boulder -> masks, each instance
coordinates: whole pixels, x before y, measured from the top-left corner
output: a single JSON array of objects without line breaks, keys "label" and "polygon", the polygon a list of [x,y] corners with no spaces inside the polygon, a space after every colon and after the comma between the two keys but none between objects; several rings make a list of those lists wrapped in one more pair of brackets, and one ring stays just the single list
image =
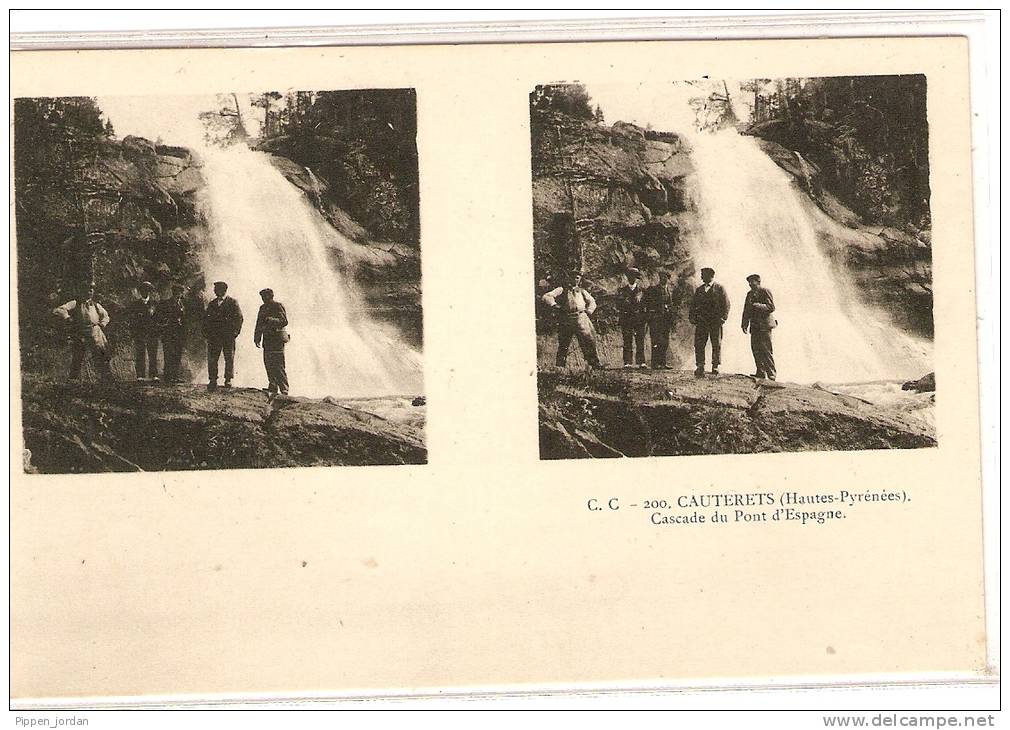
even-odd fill
[{"label": "boulder", "polygon": [[936,388],[936,384],[935,373],[932,372],[925,375],[921,379],[906,382],[902,386],[902,390],[910,391],[914,391],[918,393],[931,392],[935,392]]},{"label": "boulder", "polygon": [[620,135],[637,141],[646,142],[645,130],[631,123],[620,121],[616,121],[611,127],[613,134]]},{"label": "boulder", "polygon": [[152,157],[157,155],[155,145],[149,140],[142,137],[132,135],[128,135],[122,141],[122,145],[128,156],[131,153]]}]

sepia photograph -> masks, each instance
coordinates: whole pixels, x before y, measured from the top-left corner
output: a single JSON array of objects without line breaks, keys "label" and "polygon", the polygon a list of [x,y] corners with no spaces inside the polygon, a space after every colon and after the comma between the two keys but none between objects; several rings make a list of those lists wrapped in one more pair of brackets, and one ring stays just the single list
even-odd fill
[{"label": "sepia photograph", "polygon": [[413,88],[194,95],[16,98],[13,105],[17,286],[25,472],[62,473],[425,463],[419,199],[415,93]]},{"label": "sepia photograph", "polygon": [[931,225],[926,76],[900,75],[592,84],[575,82],[538,85],[530,95],[540,448],[543,459],[914,448],[935,447]]},{"label": "sepia photograph", "polygon": [[45,46],[11,52],[10,327],[10,701],[22,709],[318,704],[490,697],[678,692],[715,696],[740,688],[919,684],[939,676],[994,682],[988,651],[977,327],[992,320],[991,302],[976,299],[975,214],[987,212],[975,179],[971,50],[966,38],[913,24],[917,37],[865,36],[866,25],[827,27],[768,26],[768,38],[726,39],[727,24],[691,41],[665,22],[648,42],[638,21],[621,30],[577,28],[546,39],[481,24],[481,40],[430,31],[339,37],[303,29],[297,37],[256,30],[235,39],[211,29],[158,47]]}]

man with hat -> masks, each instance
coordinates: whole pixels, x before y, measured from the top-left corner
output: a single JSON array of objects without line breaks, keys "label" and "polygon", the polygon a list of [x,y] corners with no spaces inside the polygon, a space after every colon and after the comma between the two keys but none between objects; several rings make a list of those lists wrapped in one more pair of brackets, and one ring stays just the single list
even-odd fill
[{"label": "man with hat", "polygon": [[259,292],[263,303],[259,309],[254,332],[254,345],[259,348],[262,342],[264,366],[268,376],[268,393],[287,395],[289,386],[286,371],[284,347],[290,337],[284,328],[289,324],[284,306],[275,300],[273,290],[267,287]]},{"label": "man with hat", "polygon": [[564,367],[572,338],[577,338],[584,358],[591,368],[597,369],[602,368],[598,355],[595,340],[595,331],[590,318],[597,308],[596,301],[588,291],[582,287],[582,274],[579,270],[566,274],[562,285],[543,294],[542,301],[553,311],[558,312],[558,347],[556,357],[556,367]]},{"label": "man with hat", "polygon": [[636,364],[642,368],[646,367],[645,348],[645,338],[647,323],[643,302],[644,290],[640,284],[641,272],[633,267],[627,270],[626,275],[627,283],[617,291],[617,303],[623,342],[623,367],[629,368]]},{"label": "man with hat", "polygon": [[695,376],[700,377],[705,375],[706,346],[711,340],[712,350],[712,375],[718,375],[721,358],[722,329],[730,310],[730,302],[724,288],[714,281],[715,272],[712,268],[706,267],[701,269],[702,284],[696,289],[692,299],[689,314],[689,321],[696,326],[694,340],[696,367]]},{"label": "man with hat", "polygon": [[72,350],[70,372],[70,380],[79,380],[85,353],[90,352],[101,380],[112,381],[108,340],[104,331],[110,321],[110,316],[103,306],[95,300],[95,291],[93,282],[82,286],[76,298],[52,310],[53,315],[72,325]]},{"label": "man with hat", "polygon": [[757,274],[751,274],[746,278],[751,290],[746,294],[742,318],[742,330],[746,334],[750,331],[751,347],[756,367],[755,377],[776,380],[776,369],[773,355],[771,330],[778,325],[774,316],[775,306],[771,291],[761,286],[761,277]]},{"label": "man with hat", "polygon": [[651,347],[651,365],[653,369],[669,369],[667,362],[667,356],[676,305],[673,289],[670,285],[670,273],[664,269],[659,272],[659,280],[657,284],[648,288],[645,293],[644,306],[648,319],[648,328]]},{"label": "man with hat", "polygon": [[150,281],[142,281],[138,287],[139,297],[132,302],[127,314],[134,345],[134,357],[136,377],[137,381],[158,380],[158,333],[157,302],[152,298],[153,286]]},{"label": "man with hat", "polygon": [[163,374],[165,382],[176,383],[180,381],[181,373],[181,360],[185,342],[185,330],[187,311],[184,298],[185,288],[180,283],[174,283],[172,287],[172,296],[160,304],[158,318],[163,354]]},{"label": "man with hat", "polygon": [[231,388],[234,371],[235,342],[243,323],[243,317],[237,300],[227,295],[228,285],[221,280],[213,284],[215,296],[206,306],[203,319],[203,329],[207,344],[208,372],[208,390],[217,389],[218,363],[223,352],[225,362],[224,387]]}]

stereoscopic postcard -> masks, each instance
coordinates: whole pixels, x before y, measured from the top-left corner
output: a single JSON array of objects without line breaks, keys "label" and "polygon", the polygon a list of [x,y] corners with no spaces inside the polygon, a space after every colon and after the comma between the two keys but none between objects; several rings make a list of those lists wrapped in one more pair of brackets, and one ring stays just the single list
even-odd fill
[{"label": "stereoscopic postcard", "polygon": [[329,696],[544,687],[668,687],[698,682],[988,676],[982,550],[968,50],[964,37],[15,52],[11,56],[11,694],[15,702],[206,696]]}]

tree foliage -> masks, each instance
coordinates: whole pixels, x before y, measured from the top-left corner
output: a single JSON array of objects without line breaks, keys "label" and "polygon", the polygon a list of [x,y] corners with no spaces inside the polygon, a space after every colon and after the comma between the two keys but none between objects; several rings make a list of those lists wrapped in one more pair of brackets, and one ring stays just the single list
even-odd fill
[{"label": "tree foliage", "polygon": [[820,167],[827,186],[867,219],[894,225],[908,224],[916,228],[927,228],[930,223],[929,198],[928,129],[926,118],[926,78],[922,75],[835,77],[803,79],[753,80],[741,88],[753,95],[748,101],[752,107],[752,127],[756,133],[797,150]]},{"label": "tree foliage", "polygon": [[240,143],[247,143],[250,137],[237,94],[217,94],[218,108],[200,113],[199,118],[203,124],[205,131],[204,135],[206,143],[217,146],[224,147]]},{"label": "tree foliage", "polygon": [[330,201],[347,212],[373,235],[399,241],[416,243],[419,238],[419,202],[416,136],[416,102],[414,89],[382,89],[309,92],[297,91],[287,93],[269,92],[255,98],[254,105],[264,111],[259,146],[282,154],[310,169],[326,182]]},{"label": "tree foliage", "polygon": [[[86,269],[93,240],[89,224],[95,217],[95,204],[113,193],[90,174],[97,160],[108,146],[112,125],[105,122],[94,99],[86,97],[65,97],[61,98],[20,98],[15,100],[14,120],[16,213],[20,285],[30,291],[47,291],[66,279],[79,279],[90,274]],[[36,257],[31,241],[43,241],[47,251]]]},{"label": "tree foliage", "polygon": [[542,114],[551,112],[563,114],[580,119],[602,121],[602,111],[598,106],[594,112],[589,93],[583,84],[575,83],[557,84],[538,85],[530,95],[530,106],[532,114]]}]

